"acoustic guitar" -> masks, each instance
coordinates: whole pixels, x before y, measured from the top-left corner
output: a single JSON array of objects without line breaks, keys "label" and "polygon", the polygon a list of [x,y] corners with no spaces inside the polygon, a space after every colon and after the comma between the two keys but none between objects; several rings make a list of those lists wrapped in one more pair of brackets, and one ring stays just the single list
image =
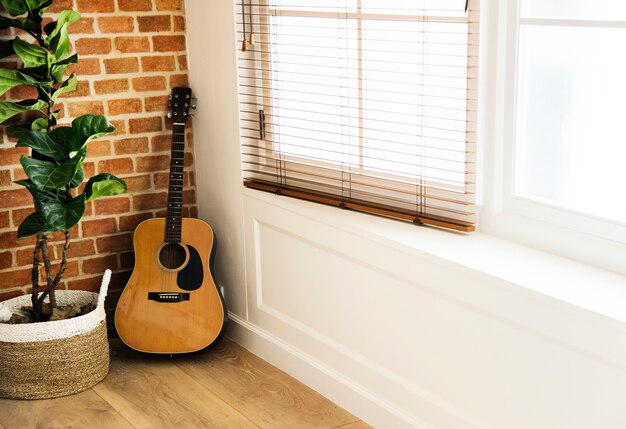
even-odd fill
[{"label": "acoustic guitar", "polygon": [[166,218],[149,219],[139,224],[134,233],[135,264],[131,276],[120,297],[115,314],[115,326],[120,337],[128,346],[139,351],[150,353],[175,354],[199,351],[214,344],[222,335],[227,317],[223,298],[212,277],[211,269],[214,246],[214,235],[210,226],[202,220],[182,217],[185,126],[192,101],[190,88],[174,88],[170,97],[170,116],[173,122],[172,146]]}]

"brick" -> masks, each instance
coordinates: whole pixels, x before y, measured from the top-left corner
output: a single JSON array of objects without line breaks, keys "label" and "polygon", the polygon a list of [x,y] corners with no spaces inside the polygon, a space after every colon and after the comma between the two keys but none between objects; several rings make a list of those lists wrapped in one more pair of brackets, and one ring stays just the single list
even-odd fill
[{"label": "brick", "polygon": [[129,271],[125,272],[117,272],[112,274],[110,283],[109,288],[114,291],[117,289],[121,289],[126,286],[131,275],[133,271]]},{"label": "brick", "polygon": [[8,288],[24,286],[32,284],[31,269],[29,269],[5,270],[0,271],[0,284],[3,285],[3,288]]},{"label": "brick", "polygon": [[36,99],[38,95],[37,89],[31,86],[27,85],[20,85],[13,88],[9,91],[9,99],[16,100],[32,99]]},{"label": "brick", "polygon": [[120,231],[134,231],[139,224],[145,220],[150,219],[153,217],[151,213],[140,213],[136,214],[127,216],[121,216],[119,222],[120,223],[119,227]]},{"label": "brick", "polygon": [[166,155],[159,156],[150,156],[138,157],[136,160],[136,172],[146,172],[161,171],[165,170],[169,171],[170,163],[170,157]]},{"label": "brick", "polygon": [[76,89],[74,91],[66,93],[60,95],[59,98],[64,98],[83,97],[90,96],[91,94],[90,86],[88,81],[78,81]]},{"label": "brick", "polygon": [[138,133],[149,132],[161,131],[163,127],[161,117],[147,117],[145,118],[133,118],[129,119],[129,127],[130,133],[134,134]]},{"label": "brick", "polygon": [[115,38],[115,44],[116,48],[119,52],[126,53],[146,52],[150,51],[150,44],[147,37],[132,36],[134,37],[119,37]]},{"label": "brick", "polygon": [[176,65],[174,56],[147,56],[141,58],[141,64],[143,72],[166,71],[174,71]]},{"label": "brick", "polygon": [[32,207],[21,209],[13,209],[11,212],[11,216],[13,224],[16,228],[28,215],[30,215],[34,210],[35,209]]},{"label": "brick", "polygon": [[84,173],[85,177],[91,177],[95,175],[95,166],[94,162],[85,162],[83,163]]},{"label": "brick", "polygon": [[35,249],[28,249],[20,249],[16,251],[16,264],[19,268],[20,267],[31,265],[32,266],[34,255],[33,256],[34,250]]},{"label": "brick", "polygon": [[93,141],[88,144],[88,157],[98,157],[107,156],[111,155],[111,145],[110,141]]},{"label": "brick", "polygon": [[150,76],[148,77],[140,77],[132,79],[132,83],[133,89],[140,92],[166,90],[166,80],[164,76]]},{"label": "brick", "polygon": [[[69,29],[71,34],[94,34],[94,18],[90,17],[82,17],[80,20],[72,24]],[[47,12],[50,10],[48,8]]]},{"label": "brick", "polygon": [[189,152],[185,152],[184,155],[184,167],[187,168],[192,166],[193,164],[193,154]]},{"label": "brick", "polygon": [[76,52],[80,55],[96,55],[107,54],[111,52],[112,45],[110,38],[82,38],[75,41],[75,48]]},{"label": "brick", "polygon": [[115,159],[105,160],[99,161],[98,165],[98,169],[99,173],[108,173],[116,175],[121,174],[127,174],[133,172],[133,161],[129,158],[117,158]]},{"label": "brick", "polygon": [[95,213],[97,215],[106,215],[124,213],[128,213],[130,209],[130,201],[129,197],[125,196],[119,197],[111,197],[100,199],[94,201]]},{"label": "brick", "polygon": [[58,13],[64,10],[71,9],[73,9],[73,0],[56,0],[55,2],[46,9],[46,13]]},{"label": "brick", "polygon": [[183,6],[182,5],[182,0],[156,0],[156,7],[158,11],[162,11],[167,10],[171,11],[176,10],[182,10]]},{"label": "brick", "polygon": [[147,97],[144,99],[145,109],[146,112],[151,112],[155,111],[164,112],[168,110],[169,106],[169,101],[167,96],[156,96],[152,97]]},{"label": "brick", "polygon": [[113,254],[114,255],[99,256],[94,258],[86,259],[82,261],[82,272],[85,274],[98,274],[103,273],[106,269],[110,269],[114,270],[118,268],[117,259],[117,255]]},{"label": "brick", "polygon": [[[67,261],[65,266],[65,270],[62,278],[76,277],[79,273],[79,265],[78,261]],[[58,271],[60,266],[60,262],[52,263],[52,271],[54,277]],[[40,271],[41,280],[45,283],[44,278],[44,270]]]},{"label": "brick", "polygon": [[0,212],[0,228],[6,228],[10,226],[10,221],[9,210]]},{"label": "brick", "polygon": [[191,189],[192,190],[184,190],[183,193],[183,204],[192,204],[196,202],[195,190]]},{"label": "brick", "polygon": [[11,185],[12,181],[11,180],[11,175],[9,170],[1,170],[0,173],[0,186],[7,186]]},{"label": "brick", "polygon": [[28,178],[22,167],[13,170],[13,176],[14,180],[25,180]]},{"label": "brick", "polygon": [[185,23],[185,17],[183,16],[175,16],[173,17],[174,23],[174,31],[180,32],[184,32],[186,28]]},{"label": "brick", "polygon": [[108,74],[137,73],[139,69],[137,57],[126,57],[128,58],[123,58],[105,59],[104,62],[105,69]]},{"label": "brick", "polygon": [[19,159],[23,155],[29,156],[30,150],[27,148],[22,147],[20,148],[16,148],[0,149],[0,166],[11,165],[20,165]]},{"label": "brick", "polygon": [[126,133],[126,124],[125,120],[111,120],[109,121],[116,129],[117,130],[108,136],[113,136],[122,135]]},{"label": "brick", "polygon": [[4,269],[8,268],[12,265],[13,261],[13,256],[11,252],[10,251],[0,252],[0,269]]},{"label": "brick", "polygon": [[136,138],[128,138],[120,140],[114,142],[114,146],[115,152],[118,155],[130,154],[145,153],[149,151],[148,141],[148,137],[140,137]]},{"label": "brick", "polygon": [[114,0],[76,0],[76,5],[78,12],[85,13],[85,12],[92,13],[115,12],[115,7]]},{"label": "brick", "polygon": [[112,218],[103,218],[105,219],[89,220],[84,220],[81,222],[82,232],[82,237],[91,237],[114,233],[117,232],[117,224],[116,219]]},{"label": "brick", "polygon": [[133,195],[133,208],[140,211],[144,210],[157,209],[164,208],[167,203],[167,192],[161,193],[156,193]]},{"label": "brick", "polygon": [[96,94],[108,94],[126,92],[129,90],[129,83],[128,79],[105,79],[107,80],[95,81],[94,83],[94,87]]},{"label": "brick", "polygon": [[102,278],[101,276],[93,276],[95,277],[90,277],[74,280],[68,281],[67,285],[67,289],[72,290],[83,290],[93,292],[98,292],[100,289]]},{"label": "brick", "polygon": [[178,58],[178,66],[181,71],[185,71],[188,70],[187,55],[179,55]]},{"label": "brick", "polygon": [[[95,248],[94,243],[92,239],[86,239],[82,240],[73,240],[70,242],[70,246],[67,253],[67,258],[73,258],[92,255],[95,254]],[[63,245],[57,245],[56,250],[57,254],[60,255],[62,254]]]},{"label": "brick", "polygon": [[19,289],[13,289],[11,290],[0,290],[0,302],[2,302],[25,294],[23,290]]},{"label": "brick", "polygon": [[169,15],[154,15],[152,16],[143,16],[137,17],[138,25],[140,32],[155,32],[170,31],[172,27],[171,24],[171,20]]},{"label": "brick", "polygon": [[196,206],[191,206],[189,212],[189,217],[198,218],[198,207]]},{"label": "brick", "polygon": [[118,0],[118,5],[121,11],[152,11],[152,0]]},{"label": "brick", "polygon": [[104,115],[104,107],[102,101],[85,101],[83,102],[77,102],[69,103],[68,107],[70,116],[74,118],[86,114],[91,114]]},{"label": "brick", "polygon": [[2,201],[2,208],[9,208],[29,206],[32,207],[33,205],[33,199],[27,189],[21,188],[20,189],[0,191],[0,201]]},{"label": "brick", "polygon": [[134,98],[136,99],[127,99],[109,100],[108,103],[109,115],[115,116],[116,115],[126,114],[133,113],[140,113],[142,110],[142,104],[141,99]]},{"label": "brick", "polygon": [[172,145],[172,137],[170,133],[165,135],[159,135],[151,137],[151,148],[153,152],[167,151],[171,151]]},{"label": "brick", "polygon": [[125,177],[124,180],[126,183],[129,193],[148,190],[151,189],[152,185],[150,175],[146,174],[142,175],[130,177]]},{"label": "brick", "polygon": [[168,35],[166,36],[153,36],[152,39],[153,39],[154,51],[159,52],[186,51],[186,45],[185,36],[179,35]]},{"label": "brick", "polygon": [[97,58],[87,58],[81,57],[78,61],[78,63],[72,67],[68,68],[68,74],[73,72],[80,76],[85,75],[98,75],[101,73],[100,64],[100,60]]},{"label": "brick", "polygon": [[189,86],[188,75],[184,74],[180,74],[178,75],[171,75],[169,79],[171,88],[180,87],[187,87]]},{"label": "brick", "polygon": [[133,249],[132,240],[132,233],[126,233],[118,235],[96,238],[96,244],[98,253],[102,253],[119,252]]},{"label": "brick", "polygon": [[105,17],[98,17],[98,27],[101,33],[129,33],[134,31],[134,19],[129,16],[109,16]]}]

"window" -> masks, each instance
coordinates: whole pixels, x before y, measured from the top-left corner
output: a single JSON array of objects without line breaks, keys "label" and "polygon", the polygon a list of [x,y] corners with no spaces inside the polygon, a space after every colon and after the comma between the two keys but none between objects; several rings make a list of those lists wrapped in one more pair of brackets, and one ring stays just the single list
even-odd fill
[{"label": "window", "polygon": [[626,253],[626,205],[622,190],[626,179],[626,170],[622,165],[626,149],[622,124],[626,113],[623,104],[626,93],[626,57],[620,53],[626,44],[626,3],[619,0],[602,0],[591,2],[580,0],[515,0],[497,4],[499,10],[483,23],[492,31],[486,57],[491,59],[490,70],[484,70],[489,82],[481,90],[487,151],[485,167],[485,210],[481,220],[484,231],[618,272],[626,273],[622,259]]},{"label": "window", "polygon": [[250,187],[391,217],[465,231],[474,230],[476,181],[476,129],[478,10],[476,1],[469,2],[469,11],[465,0],[319,0],[259,0],[237,5],[239,39],[246,42],[239,55],[239,69],[243,168],[245,184]]}]

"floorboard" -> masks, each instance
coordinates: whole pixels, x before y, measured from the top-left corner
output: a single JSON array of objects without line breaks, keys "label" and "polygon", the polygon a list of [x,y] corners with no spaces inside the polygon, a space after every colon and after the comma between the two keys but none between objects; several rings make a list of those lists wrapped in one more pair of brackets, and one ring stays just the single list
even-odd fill
[{"label": "floorboard", "polygon": [[371,427],[299,382],[225,337],[215,348],[207,352],[186,356],[168,356],[143,354],[130,349],[117,340],[111,342],[111,369],[105,380],[87,391],[71,396],[49,400],[31,401],[0,400],[0,429],[78,429],[91,428],[122,429],[184,428],[237,429],[259,428],[266,429],[371,429]]}]

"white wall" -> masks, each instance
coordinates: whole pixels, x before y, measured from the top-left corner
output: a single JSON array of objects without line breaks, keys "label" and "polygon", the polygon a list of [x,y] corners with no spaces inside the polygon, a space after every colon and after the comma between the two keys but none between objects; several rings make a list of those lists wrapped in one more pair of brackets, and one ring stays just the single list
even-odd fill
[{"label": "white wall", "polygon": [[[199,101],[194,130],[200,216],[212,225],[218,238],[216,278],[224,287],[232,319],[229,333],[248,348],[298,378],[378,428],[604,428],[626,428],[626,333],[624,304],[597,302],[588,283],[568,302],[554,298],[571,288],[552,266],[573,274],[579,279],[599,279],[619,295],[626,287],[624,280],[485,237],[465,237],[246,190],[241,185],[240,173],[233,0],[186,0],[191,85]],[[615,317],[608,318],[583,308],[588,301]],[[527,272],[539,259],[547,261],[546,272]]]}]

